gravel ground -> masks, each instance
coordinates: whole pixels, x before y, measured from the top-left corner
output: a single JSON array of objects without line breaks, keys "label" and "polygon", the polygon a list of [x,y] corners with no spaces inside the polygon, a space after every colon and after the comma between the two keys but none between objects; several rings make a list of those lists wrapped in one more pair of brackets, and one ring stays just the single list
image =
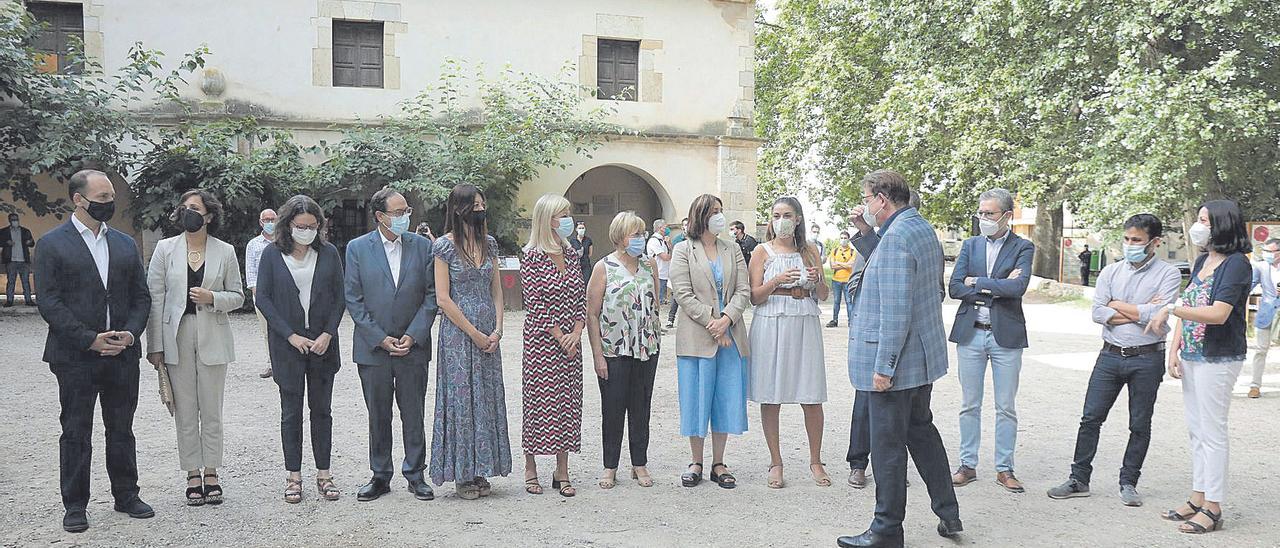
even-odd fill
[{"label": "gravel ground", "polygon": [[[8,309],[0,316],[0,375],[12,397],[0,399],[0,502],[0,546],[315,546],[427,545],[640,546],[832,546],[838,535],[862,532],[871,519],[875,489],[855,490],[846,486],[845,452],[852,398],[845,367],[846,331],[826,329],[829,396],[824,454],[835,486],[821,489],[810,480],[800,408],[786,407],[782,424],[787,489],[765,488],[768,460],[755,405],[750,408],[751,431],[730,441],[728,459],[742,485],[730,492],[705,483],[694,490],[680,487],[678,478],[689,458],[686,440],[679,437],[674,354],[664,354],[654,392],[650,468],[658,484],[647,490],[625,480],[610,492],[594,486],[600,465],[599,398],[590,369],[585,370],[584,450],[569,461],[580,495],[566,500],[549,489],[540,497],[523,493],[519,450],[519,339],[511,336],[503,342],[515,474],[494,481],[494,496],[477,501],[460,500],[447,483],[432,502],[415,501],[398,478],[392,494],[370,504],[355,501],[355,490],[368,479],[366,417],[355,367],[345,362],[334,393],[334,473],[345,496],[338,502],[319,501],[309,472],[303,504],[287,505],[281,499],[284,474],[278,436],[279,399],[273,382],[256,377],[267,357],[254,316],[234,316],[240,361],[229,369],[225,418],[227,466],[221,471],[228,501],[219,507],[186,508],[182,502],[183,474],[177,468],[174,425],[157,400],[151,367],[145,369],[136,421],[142,497],[158,510],[153,520],[134,520],[112,511],[104,460],[101,424],[96,426],[91,529],[77,536],[61,531],[57,473],[58,404],[55,379],[40,359],[46,327],[30,310]],[[1182,501],[1189,490],[1189,462],[1180,388],[1170,381],[1162,388],[1142,485],[1148,504],[1138,509],[1122,507],[1113,488],[1127,433],[1124,395],[1103,432],[1091,498],[1052,502],[1043,492],[1066,478],[1086,382],[1099,339],[1084,307],[1067,303],[1027,305],[1032,337],[1021,381],[1018,471],[1029,492],[1014,496],[997,487],[990,467],[993,411],[988,397],[980,481],[958,490],[966,532],[956,544],[975,546],[1188,546],[1192,545],[1279,546],[1280,532],[1272,521],[1280,500],[1276,452],[1280,437],[1273,421],[1280,410],[1280,394],[1272,390],[1259,400],[1246,400],[1239,386],[1232,411],[1232,489],[1226,509],[1228,528],[1203,540],[1180,534],[1157,513]],[[959,385],[953,373],[935,385],[934,412],[954,466],[958,444]],[[936,535],[924,489],[914,471],[906,527],[910,546],[951,546]],[[508,314],[506,333],[519,333],[523,314]],[[1280,384],[1276,363],[1274,352],[1268,384]],[[347,321],[342,328],[345,358],[351,327]],[[540,461],[545,486],[553,461]],[[427,403],[435,399],[434,369]],[[304,451],[304,471],[310,463],[309,441]]]}]

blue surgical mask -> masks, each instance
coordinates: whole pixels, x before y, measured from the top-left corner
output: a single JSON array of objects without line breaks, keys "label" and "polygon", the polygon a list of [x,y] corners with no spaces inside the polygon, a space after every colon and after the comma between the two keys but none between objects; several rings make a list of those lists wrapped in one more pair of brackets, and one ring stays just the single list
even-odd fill
[{"label": "blue surgical mask", "polygon": [[408,231],[410,223],[410,216],[406,214],[398,217],[393,217],[387,228],[398,237]]},{"label": "blue surgical mask", "polygon": [[274,233],[275,225],[275,221],[270,221],[272,222],[267,222],[262,225],[262,229],[264,233],[270,235]]},{"label": "blue surgical mask", "polygon": [[1148,258],[1149,254],[1147,249],[1148,245],[1137,245],[1125,244],[1122,246],[1126,261],[1136,264],[1143,262]]},{"label": "blue surgical mask", "polygon": [[628,254],[634,257],[639,257],[645,253],[645,239],[642,237],[633,237],[629,239],[626,251]]},{"label": "blue surgical mask", "polygon": [[562,238],[568,238],[574,231],[576,224],[572,217],[567,216],[560,218],[559,225],[556,230],[557,234]]}]

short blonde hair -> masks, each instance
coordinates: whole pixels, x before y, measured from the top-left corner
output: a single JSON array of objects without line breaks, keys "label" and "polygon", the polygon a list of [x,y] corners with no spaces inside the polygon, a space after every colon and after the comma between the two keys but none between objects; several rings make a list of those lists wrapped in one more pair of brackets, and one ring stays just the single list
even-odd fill
[{"label": "short blonde hair", "polygon": [[568,213],[571,206],[570,202],[560,194],[545,194],[538,199],[533,209],[531,224],[530,240],[524,248],[526,252],[537,249],[547,253],[561,253],[570,247],[567,240],[559,236],[549,223],[552,218],[561,212]]},{"label": "short blonde hair", "polygon": [[643,220],[633,211],[622,211],[617,214],[611,222],[608,234],[611,241],[615,247],[622,246],[629,238],[632,234],[644,230],[645,224]]}]

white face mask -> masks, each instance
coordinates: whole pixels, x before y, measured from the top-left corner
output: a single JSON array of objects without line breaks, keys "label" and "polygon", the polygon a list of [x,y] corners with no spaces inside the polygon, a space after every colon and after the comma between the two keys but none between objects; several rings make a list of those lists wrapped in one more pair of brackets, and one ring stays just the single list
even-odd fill
[{"label": "white face mask", "polygon": [[1211,228],[1199,222],[1196,222],[1190,227],[1188,236],[1192,244],[1198,247],[1204,247],[1209,243],[1211,235]]},{"label": "white face mask", "polygon": [[[870,205],[866,205],[864,209],[863,215],[863,219],[869,226],[874,227],[879,227],[879,222],[877,218],[878,211],[872,212]],[[883,210],[883,207],[880,208]]]},{"label": "white face mask", "polygon": [[992,237],[1000,231],[1001,227],[999,221],[979,217],[979,230],[982,235],[986,237]]},{"label": "white face mask", "polygon": [[292,236],[295,242],[305,246],[308,246],[312,244],[316,238],[318,233],[316,229],[292,229]]},{"label": "white face mask", "polygon": [[708,231],[713,235],[717,236],[723,232],[727,227],[727,220],[723,214],[724,213],[716,213],[708,220]]},{"label": "white face mask", "polygon": [[793,219],[785,218],[781,218],[773,220],[773,228],[776,236],[790,236],[794,235],[795,223]]}]

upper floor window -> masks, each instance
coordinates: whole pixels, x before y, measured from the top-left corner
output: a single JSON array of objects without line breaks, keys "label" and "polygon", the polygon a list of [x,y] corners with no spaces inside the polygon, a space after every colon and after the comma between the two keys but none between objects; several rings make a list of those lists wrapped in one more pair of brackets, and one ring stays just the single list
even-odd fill
[{"label": "upper floor window", "polygon": [[384,22],[362,22],[334,20],[333,25],[333,85],[341,87],[359,87],[380,88],[384,87],[383,66]]},{"label": "upper floor window", "polygon": [[46,72],[58,72],[77,75],[83,71],[83,62],[73,61],[68,54],[69,49],[73,42],[83,44],[84,32],[83,5],[76,3],[28,2],[26,8],[36,21],[41,24],[34,45],[40,53],[39,70]]},{"label": "upper floor window", "polygon": [[597,44],[597,76],[598,98],[632,101],[637,101],[639,56],[640,42],[628,40],[598,39]]}]

